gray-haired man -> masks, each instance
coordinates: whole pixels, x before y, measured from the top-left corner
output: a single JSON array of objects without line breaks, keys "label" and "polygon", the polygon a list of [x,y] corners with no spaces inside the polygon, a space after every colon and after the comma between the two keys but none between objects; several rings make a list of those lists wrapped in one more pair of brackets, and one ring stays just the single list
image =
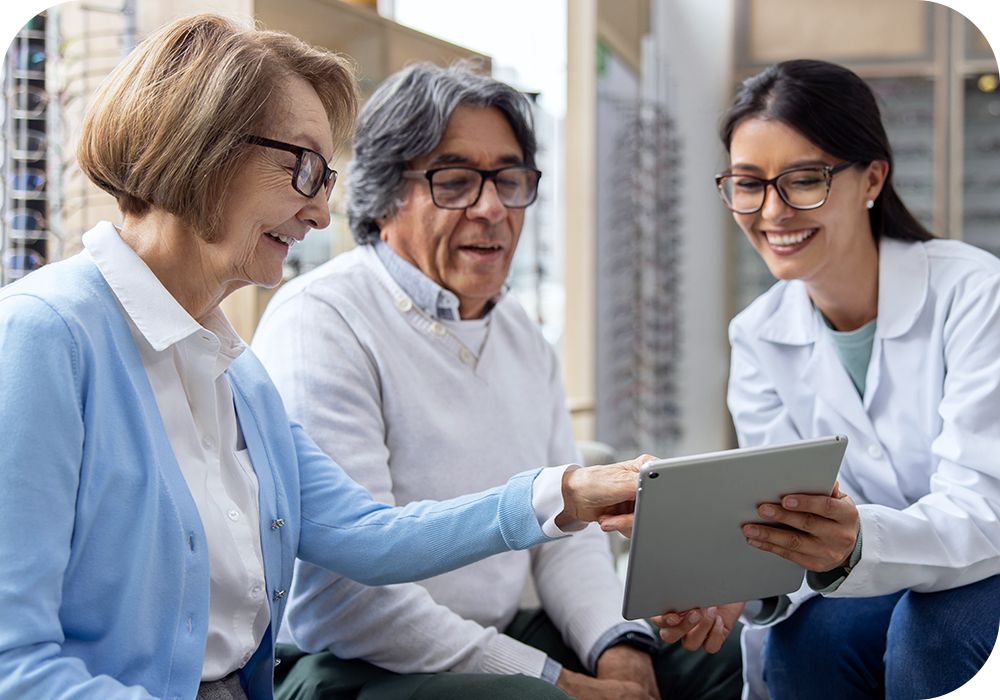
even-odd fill
[{"label": "gray-haired man", "polygon": [[[527,208],[534,201],[539,177],[529,105],[521,94],[504,84],[459,68],[444,69],[423,64],[407,68],[382,84],[362,110],[355,138],[348,214],[359,247],[285,286],[271,302],[253,344],[282,392],[289,411],[339,464],[381,500],[397,503],[450,496],[482,488],[527,467],[577,461],[556,358],[537,327],[504,288]],[[277,673],[281,698],[521,698],[580,698],[739,697],[739,653],[735,644],[714,658],[660,646],[647,626],[620,618],[621,590],[603,533],[596,529],[522,553],[508,553],[414,585],[370,589],[300,561],[288,610],[286,632],[299,648],[316,654],[287,653]],[[544,609],[527,612],[517,610],[523,587],[531,576]]]}]

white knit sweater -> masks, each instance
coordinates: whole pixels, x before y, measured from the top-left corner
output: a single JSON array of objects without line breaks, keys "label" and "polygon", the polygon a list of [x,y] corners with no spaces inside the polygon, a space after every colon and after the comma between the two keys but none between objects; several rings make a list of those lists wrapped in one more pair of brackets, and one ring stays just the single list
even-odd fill
[{"label": "white knit sweater", "polygon": [[[362,246],[285,285],[273,299],[258,328],[253,347],[280,390],[290,415],[304,426],[313,439],[378,500],[399,504],[421,499],[439,499],[487,488],[521,470],[576,461],[577,457],[555,353],[512,296],[504,295],[490,313],[487,337],[478,356],[442,324],[420,310],[390,276],[371,246]],[[603,533],[593,529],[527,552],[509,552],[417,584],[372,589],[298,561],[285,627],[299,647],[310,652],[328,649],[341,658],[361,658],[399,673],[446,671],[542,674],[546,655],[498,632],[513,619],[527,578],[532,574],[542,605],[585,664],[601,636],[624,621],[620,614],[622,593]]]}]

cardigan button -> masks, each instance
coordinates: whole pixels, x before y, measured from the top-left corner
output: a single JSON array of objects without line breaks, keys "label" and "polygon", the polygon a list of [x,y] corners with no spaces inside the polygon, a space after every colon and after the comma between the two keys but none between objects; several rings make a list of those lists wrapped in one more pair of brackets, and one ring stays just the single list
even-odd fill
[{"label": "cardigan button", "polygon": [[412,309],[412,303],[409,299],[404,297],[399,299],[396,304],[397,308],[400,312],[406,313]]},{"label": "cardigan button", "polygon": [[271,527],[272,530],[276,530],[284,526],[285,522],[282,518],[276,518],[278,519],[272,520]]},{"label": "cardigan button", "polygon": [[271,599],[275,602],[284,598],[286,594],[286,590],[280,589],[282,590],[275,590]]},{"label": "cardigan button", "polygon": [[432,333],[438,336],[442,336],[446,334],[446,329],[444,325],[439,322],[435,322],[431,324],[430,329]]}]

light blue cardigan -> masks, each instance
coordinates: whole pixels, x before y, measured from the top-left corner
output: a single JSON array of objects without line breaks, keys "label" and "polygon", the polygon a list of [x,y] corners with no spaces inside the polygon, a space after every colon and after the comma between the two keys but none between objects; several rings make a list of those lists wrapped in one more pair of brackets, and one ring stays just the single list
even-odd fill
[{"label": "light blue cardigan", "polygon": [[[47,266],[0,292],[0,698],[92,699],[147,698],[194,698],[200,681],[209,607],[209,567],[205,537],[198,512],[170,447],[144,367],[117,299],[89,258],[83,255]],[[376,502],[315,446],[298,425],[289,422],[275,389],[255,356],[248,349],[229,368],[238,418],[259,482],[260,530],[266,579],[271,598],[271,629],[241,675],[251,699],[272,697],[273,639],[280,622],[296,556],[372,585],[425,578],[499,552],[528,547],[546,540],[531,507],[531,485],[537,471],[518,474],[504,487],[441,503],[419,502],[395,509]]]}]

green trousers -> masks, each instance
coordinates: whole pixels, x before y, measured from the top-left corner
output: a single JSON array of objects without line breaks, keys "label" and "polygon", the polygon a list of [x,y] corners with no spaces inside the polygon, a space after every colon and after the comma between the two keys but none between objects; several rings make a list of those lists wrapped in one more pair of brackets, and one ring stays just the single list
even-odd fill
[{"label": "green trousers", "polygon": [[[279,645],[277,655],[280,663],[275,670],[276,700],[566,700],[567,696],[554,686],[540,679],[523,676],[468,673],[396,674],[360,660],[342,660],[330,653],[306,654],[291,646]],[[678,644],[661,646],[653,661],[662,700],[737,700],[741,694],[742,685],[739,629],[733,631],[722,650],[716,655],[686,651]],[[543,610],[520,611],[505,633],[546,653],[571,671],[585,672],[582,663],[564,641]]]}]

